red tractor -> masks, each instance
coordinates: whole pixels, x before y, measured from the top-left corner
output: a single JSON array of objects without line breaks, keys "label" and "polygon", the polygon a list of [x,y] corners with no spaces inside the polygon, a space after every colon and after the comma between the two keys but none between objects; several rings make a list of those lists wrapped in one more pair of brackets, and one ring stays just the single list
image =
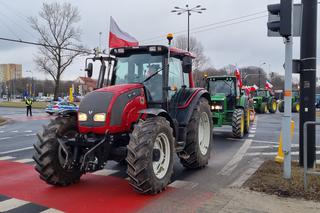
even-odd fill
[{"label": "red tractor", "polygon": [[[65,186],[78,182],[84,173],[103,169],[109,159],[121,162],[127,161],[127,172],[132,186],[137,192],[152,194],[162,191],[169,183],[173,173],[174,153],[178,155],[183,166],[193,169],[206,166],[210,157],[210,150],[212,146],[212,117],[210,109],[210,94],[204,89],[194,87],[191,69],[193,56],[189,52],[165,46],[140,46],[112,49],[110,57],[95,57],[90,59],[101,63],[97,89],[85,96],[80,104],[78,113],[65,111],[45,127],[42,133],[38,135],[39,141],[34,145],[35,151],[33,157],[36,163],[35,169],[39,172],[41,179],[52,185]],[[88,76],[92,77],[93,64],[89,63],[86,69]]]}]

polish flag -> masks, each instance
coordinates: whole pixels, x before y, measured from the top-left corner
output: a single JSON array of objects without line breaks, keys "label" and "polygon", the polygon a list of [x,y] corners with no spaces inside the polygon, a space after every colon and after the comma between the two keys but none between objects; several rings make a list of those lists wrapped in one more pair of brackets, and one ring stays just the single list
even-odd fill
[{"label": "polish flag", "polygon": [[129,34],[121,30],[113,18],[114,17],[110,17],[110,23],[109,42],[109,48],[127,47],[130,46],[139,46],[139,42],[133,37]]},{"label": "polish flag", "polygon": [[270,90],[274,87],[273,86],[267,79],[266,81],[265,88],[269,90]]},{"label": "polish flag", "polygon": [[252,92],[256,91],[259,87],[258,86],[254,84],[255,85],[251,86],[251,90]]},{"label": "polish flag", "polygon": [[238,85],[241,89],[243,85],[242,82],[241,75],[239,70],[238,67],[235,71],[235,75],[238,81]]}]

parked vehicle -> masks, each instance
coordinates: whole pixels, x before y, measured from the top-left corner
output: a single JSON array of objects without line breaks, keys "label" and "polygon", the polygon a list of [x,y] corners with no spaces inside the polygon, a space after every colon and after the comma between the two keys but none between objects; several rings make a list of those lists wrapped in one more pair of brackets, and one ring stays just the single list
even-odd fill
[{"label": "parked vehicle", "polygon": [[76,104],[68,102],[63,101],[61,102],[52,102],[46,107],[45,112],[51,115],[60,113],[67,110],[70,111],[78,111],[78,107],[79,108]]}]

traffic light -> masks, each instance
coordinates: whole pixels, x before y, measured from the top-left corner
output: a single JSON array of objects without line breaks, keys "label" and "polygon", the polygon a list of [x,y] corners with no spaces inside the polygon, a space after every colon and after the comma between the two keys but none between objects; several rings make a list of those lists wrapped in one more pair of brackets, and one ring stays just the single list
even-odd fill
[{"label": "traffic light", "polygon": [[267,26],[269,30],[275,32],[279,32],[281,36],[286,37],[291,36],[292,34],[292,29],[291,31],[292,25],[292,0],[281,0],[279,4],[274,4],[268,5],[269,19]]}]

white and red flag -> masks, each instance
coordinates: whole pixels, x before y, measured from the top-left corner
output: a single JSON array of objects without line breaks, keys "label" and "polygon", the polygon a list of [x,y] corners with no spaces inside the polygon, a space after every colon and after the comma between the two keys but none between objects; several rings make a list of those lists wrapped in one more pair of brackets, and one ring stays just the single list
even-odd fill
[{"label": "white and red flag", "polygon": [[259,87],[258,86],[254,84],[255,85],[251,86],[251,90],[252,92],[256,91]]},{"label": "white and red flag", "polygon": [[130,46],[138,46],[139,44],[139,43],[134,37],[127,33],[121,30],[113,18],[114,17],[110,17],[110,23],[109,42],[109,48],[127,47]]},{"label": "white and red flag", "polygon": [[273,86],[267,79],[266,81],[265,88],[269,90],[270,90],[274,87]]},{"label": "white and red flag", "polygon": [[241,89],[243,85],[242,82],[241,75],[239,70],[238,67],[235,71],[235,75],[238,81],[238,85]]}]

